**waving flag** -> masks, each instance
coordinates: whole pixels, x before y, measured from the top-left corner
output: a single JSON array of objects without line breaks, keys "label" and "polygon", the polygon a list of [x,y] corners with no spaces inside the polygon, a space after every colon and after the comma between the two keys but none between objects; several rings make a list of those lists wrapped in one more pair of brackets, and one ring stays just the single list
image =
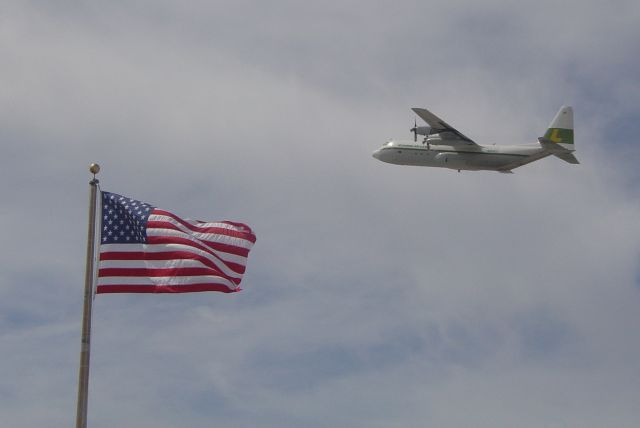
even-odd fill
[{"label": "waving flag", "polygon": [[256,239],[250,228],[244,224],[226,221],[218,222],[206,222],[183,219],[167,211],[161,210],[149,204],[109,192],[102,192],[102,223],[98,274],[97,293],[175,293],[208,291],[235,292],[240,290],[239,286],[243,276],[249,252]]}]

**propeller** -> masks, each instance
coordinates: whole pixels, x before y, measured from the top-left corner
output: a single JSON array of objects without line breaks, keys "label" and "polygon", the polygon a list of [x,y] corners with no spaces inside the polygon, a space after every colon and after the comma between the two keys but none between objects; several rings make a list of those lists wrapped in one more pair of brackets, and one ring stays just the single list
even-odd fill
[{"label": "propeller", "polygon": [[410,131],[414,133],[414,142],[417,142],[417,137],[418,133],[417,122],[415,118],[414,119],[414,126]]}]

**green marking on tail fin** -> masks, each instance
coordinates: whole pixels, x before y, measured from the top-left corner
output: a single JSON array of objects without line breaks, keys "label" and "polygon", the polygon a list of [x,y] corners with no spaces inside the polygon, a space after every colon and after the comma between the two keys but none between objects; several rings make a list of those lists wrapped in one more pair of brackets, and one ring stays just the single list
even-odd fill
[{"label": "green marking on tail fin", "polygon": [[554,143],[564,145],[569,145],[569,147],[564,147],[573,151],[574,137],[573,109],[569,106],[562,106],[552,121],[544,135],[543,139],[550,143]]},{"label": "green marking on tail fin", "polygon": [[574,144],[574,133],[573,129],[553,128],[549,128],[544,135],[543,139],[544,138],[555,143],[570,144]]}]

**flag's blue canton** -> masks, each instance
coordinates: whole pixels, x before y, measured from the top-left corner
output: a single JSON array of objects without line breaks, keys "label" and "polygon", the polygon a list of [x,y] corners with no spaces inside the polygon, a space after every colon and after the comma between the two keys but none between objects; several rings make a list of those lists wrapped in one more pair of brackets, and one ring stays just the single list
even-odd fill
[{"label": "flag's blue canton", "polygon": [[148,219],[154,207],[146,203],[142,202],[116,194],[108,192],[102,192],[102,228],[101,239],[103,244],[108,244],[145,243],[147,238],[146,231],[146,227]]}]

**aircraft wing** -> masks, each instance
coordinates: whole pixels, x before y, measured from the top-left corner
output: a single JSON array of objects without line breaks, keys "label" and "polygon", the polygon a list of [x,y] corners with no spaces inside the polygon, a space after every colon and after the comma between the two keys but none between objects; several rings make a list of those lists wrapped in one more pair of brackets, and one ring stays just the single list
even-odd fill
[{"label": "aircraft wing", "polygon": [[447,144],[456,145],[477,145],[474,141],[464,135],[438,117],[426,109],[420,108],[412,108],[413,111],[420,117],[431,127],[432,131],[431,133],[438,133],[444,141],[446,139]]}]

